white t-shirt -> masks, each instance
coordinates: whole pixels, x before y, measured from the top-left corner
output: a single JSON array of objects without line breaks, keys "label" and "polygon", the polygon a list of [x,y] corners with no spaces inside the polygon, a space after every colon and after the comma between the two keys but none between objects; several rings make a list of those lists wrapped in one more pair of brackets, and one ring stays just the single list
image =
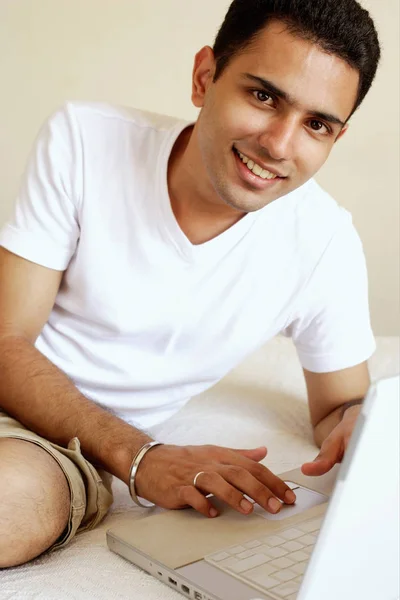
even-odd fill
[{"label": "white t-shirt", "polygon": [[293,337],[303,368],[316,372],[327,372],[353,366],[369,358],[376,347],[369,320],[367,272],[362,247],[348,212],[343,209],[312,180],[295,191],[250,214],[215,239],[195,247],[180,229],[171,208],[167,184],[167,164],[174,142],[188,123],[164,116],[100,104],[68,103],[48,120],[40,132],[28,164],[13,216],[0,233],[0,244],[12,252],[38,264],[65,272],[51,315],[35,346],[66,374],[86,396],[105,405],[132,424],[144,428],[168,418],[195,395],[212,386],[247,355],[278,333]]}]

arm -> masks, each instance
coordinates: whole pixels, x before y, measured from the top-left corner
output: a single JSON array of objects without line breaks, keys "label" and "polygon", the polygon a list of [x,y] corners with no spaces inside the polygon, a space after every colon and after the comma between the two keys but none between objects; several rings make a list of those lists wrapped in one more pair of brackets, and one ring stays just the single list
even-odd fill
[{"label": "arm", "polygon": [[50,313],[62,278],[62,272],[40,266],[17,256],[0,247],[0,407],[27,427],[53,442],[66,446],[73,437],[79,437],[85,456],[100,464],[108,471],[127,482],[130,464],[136,451],[151,438],[122,421],[82,395],[69,379],[33,346]]},{"label": "arm", "polygon": [[[0,407],[29,428],[53,442],[66,446],[72,437],[78,437],[84,455],[127,483],[132,460],[138,450],[151,438],[83,396],[66,376],[34,347],[34,343],[49,316],[62,278],[62,272],[40,266],[17,256],[0,247]],[[136,490],[139,495],[165,508],[181,508],[189,505],[205,515],[213,517],[219,514],[206,496],[211,492],[245,515],[253,510],[252,504],[242,497],[244,492],[270,512],[276,513],[281,506],[276,497],[288,503],[295,502],[295,496],[285,483],[257,462],[265,457],[267,449],[240,450],[206,446],[181,446],[166,445],[154,448],[142,460],[136,479]],[[194,476],[201,471],[201,492],[193,486]]]},{"label": "arm", "polygon": [[306,475],[320,475],[331,469],[335,463],[341,462],[360,410],[360,405],[355,405],[342,412],[346,404],[353,401],[362,401],[366,394],[370,383],[367,361],[353,367],[329,373],[313,373],[304,369],[311,420],[314,431],[314,439],[321,451],[314,463],[308,463],[302,468]]}]

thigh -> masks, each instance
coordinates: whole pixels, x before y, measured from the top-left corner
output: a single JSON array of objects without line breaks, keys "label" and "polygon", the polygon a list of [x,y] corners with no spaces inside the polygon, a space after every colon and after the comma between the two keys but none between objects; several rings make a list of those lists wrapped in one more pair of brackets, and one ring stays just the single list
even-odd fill
[{"label": "thigh", "polygon": [[111,486],[112,477],[106,472],[96,468],[84,458],[81,452],[79,440],[73,437],[67,448],[62,447],[52,443],[26,428],[19,422],[0,410],[0,439],[4,438],[20,440],[31,442],[43,450],[53,458],[67,480],[70,497],[70,503],[69,516],[66,528],[61,535],[54,543],[49,550],[61,547],[67,544],[77,532],[93,528],[104,518],[113,500]]}]

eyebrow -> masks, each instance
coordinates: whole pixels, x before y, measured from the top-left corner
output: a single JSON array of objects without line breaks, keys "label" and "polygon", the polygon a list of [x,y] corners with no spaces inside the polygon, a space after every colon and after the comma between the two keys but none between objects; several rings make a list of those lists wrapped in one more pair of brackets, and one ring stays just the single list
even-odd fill
[{"label": "eyebrow", "polygon": [[[254,82],[261,86],[264,90],[271,93],[275,96],[282,99],[290,105],[295,107],[299,103],[289,94],[278,87],[268,80],[248,73],[241,74],[244,78]],[[314,116],[330,123],[339,125],[343,127],[347,124],[333,114],[322,112],[318,110],[311,110],[310,111]]]}]

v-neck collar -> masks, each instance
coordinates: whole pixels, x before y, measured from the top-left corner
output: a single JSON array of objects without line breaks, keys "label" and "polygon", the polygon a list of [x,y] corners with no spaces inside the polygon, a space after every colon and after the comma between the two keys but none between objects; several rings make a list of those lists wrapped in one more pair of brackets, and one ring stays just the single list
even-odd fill
[{"label": "v-neck collar", "polygon": [[182,257],[191,262],[206,262],[210,260],[216,260],[225,254],[243,238],[250,229],[257,218],[260,211],[248,213],[240,220],[225,231],[209,241],[196,245],[191,242],[180,227],[172,209],[168,188],[168,166],[170,157],[174,144],[184,129],[193,123],[180,121],[170,131],[166,137],[159,153],[157,168],[158,179],[157,184],[157,194],[162,217],[161,227],[175,247],[177,251]]}]

